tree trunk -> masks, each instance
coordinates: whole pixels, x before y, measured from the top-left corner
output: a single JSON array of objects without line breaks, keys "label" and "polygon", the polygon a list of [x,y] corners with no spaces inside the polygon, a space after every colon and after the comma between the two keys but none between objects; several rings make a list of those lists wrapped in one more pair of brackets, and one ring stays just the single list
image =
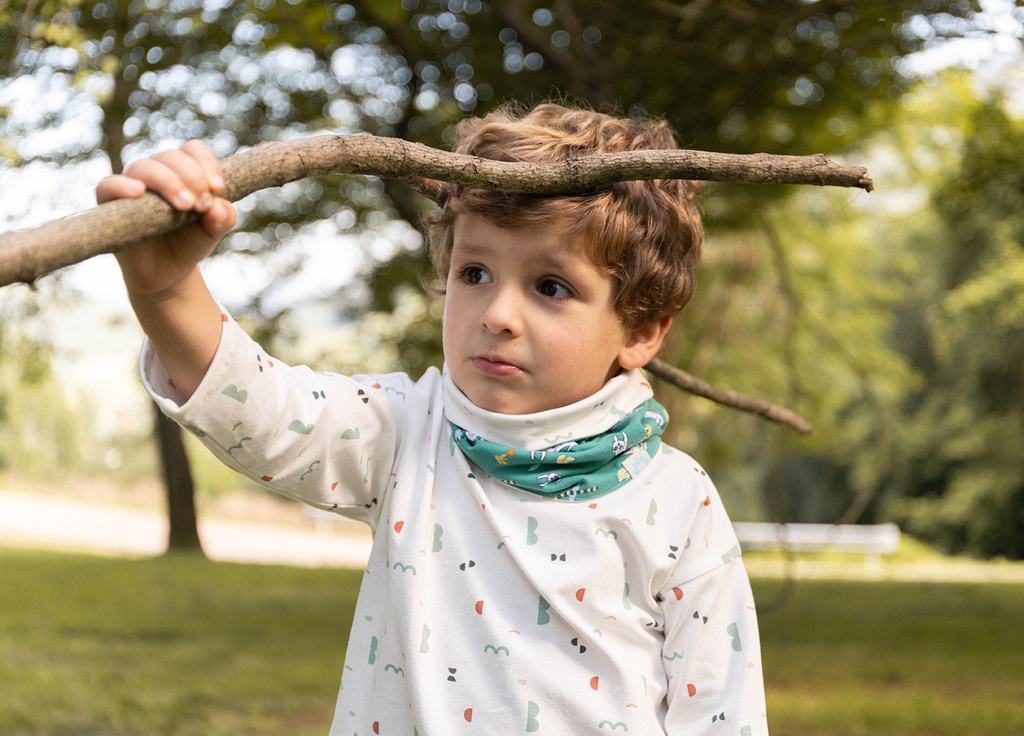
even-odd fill
[{"label": "tree trunk", "polygon": [[168,552],[188,551],[203,553],[201,541],[199,537],[194,499],[194,487],[189,464],[182,439],[180,427],[164,415],[154,402],[155,431],[160,455],[162,476],[165,485],[169,526],[168,537]]},{"label": "tree trunk", "polygon": [[[181,429],[161,412],[154,402],[154,433],[158,446],[169,520],[168,551],[189,551],[202,553],[194,501],[194,486],[189,463],[182,439]],[[123,124],[129,108],[128,99],[135,87],[120,73],[114,73],[114,91],[102,107],[103,115],[104,148],[111,165],[112,173],[120,173],[124,167],[121,152],[125,143]],[[126,52],[119,36],[115,51],[121,58]],[[122,30],[129,25],[125,18],[114,26]]]}]

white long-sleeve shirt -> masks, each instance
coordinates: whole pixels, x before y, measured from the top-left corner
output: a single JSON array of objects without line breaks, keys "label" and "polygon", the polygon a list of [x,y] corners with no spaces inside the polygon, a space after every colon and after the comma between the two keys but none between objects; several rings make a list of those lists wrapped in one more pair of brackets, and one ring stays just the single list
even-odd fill
[{"label": "white long-sleeve shirt", "polygon": [[416,383],[404,374],[347,377],[290,367],[269,356],[226,316],[220,348],[197,393],[184,403],[147,343],[142,356],[144,382],[165,412],[192,432],[223,461],[281,494],[366,522],[375,532],[350,635],[331,736],[497,734],[767,734],[758,633],[753,599],[735,535],[716,490],[701,467],[687,455],[664,445],[640,475],[617,490],[588,502],[558,502],[506,486],[475,468],[453,442],[450,421],[482,437],[532,451],[604,432],[652,394],[639,370],[614,377],[598,394],[572,405],[528,416],[499,415],[476,408],[445,375],[432,369]]}]

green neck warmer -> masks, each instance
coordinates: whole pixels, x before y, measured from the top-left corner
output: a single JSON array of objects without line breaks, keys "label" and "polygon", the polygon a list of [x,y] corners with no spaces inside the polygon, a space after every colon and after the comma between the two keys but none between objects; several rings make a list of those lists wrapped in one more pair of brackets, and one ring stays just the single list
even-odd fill
[{"label": "green neck warmer", "polygon": [[512,487],[552,499],[564,501],[582,501],[612,492],[639,474],[657,453],[668,418],[664,407],[653,399],[648,399],[605,433],[569,442],[540,450],[529,451],[489,441],[453,424],[453,439],[470,461],[493,478]]}]

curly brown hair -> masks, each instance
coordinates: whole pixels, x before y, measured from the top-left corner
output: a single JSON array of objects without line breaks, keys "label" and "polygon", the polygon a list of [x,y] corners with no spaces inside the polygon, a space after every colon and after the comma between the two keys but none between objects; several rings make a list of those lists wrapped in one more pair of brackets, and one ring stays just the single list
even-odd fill
[{"label": "curly brown hair", "polygon": [[[566,228],[567,235],[581,242],[595,265],[610,274],[616,282],[615,307],[627,329],[638,329],[678,312],[692,296],[704,230],[695,203],[698,187],[695,182],[673,179],[619,182],[581,195],[540,196],[446,185],[441,210],[427,219],[429,254],[442,284],[448,275],[456,215],[477,212],[499,227],[511,228],[556,223]],[[637,121],[551,103],[543,103],[523,113],[510,105],[481,117],[463,120],[456,128],[456,152],[500,161],[551,163],[597,154],[637,150],[678,148],[673,131],[666,121]]]}]

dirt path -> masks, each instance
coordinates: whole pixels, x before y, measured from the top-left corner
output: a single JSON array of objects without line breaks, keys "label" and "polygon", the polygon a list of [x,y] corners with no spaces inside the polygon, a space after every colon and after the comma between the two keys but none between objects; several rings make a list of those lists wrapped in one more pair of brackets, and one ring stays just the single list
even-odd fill
[{"label": "dirt path", "polygon": [[[0,546],[39,548],[130,556],[149,556],[161,554],[166,550],[167,522],[162,512],[75,499],[40,496],[16,492],[0,493]],[[204,551],[213,560],[284,564],[315,567],[327,566],[360,568],[365,565],[370,546],[369,531],[360,525],[325,523],[311,519],[305,524],[276,524],[262,521],[213,519],[200,519],[199,529]]]}]

